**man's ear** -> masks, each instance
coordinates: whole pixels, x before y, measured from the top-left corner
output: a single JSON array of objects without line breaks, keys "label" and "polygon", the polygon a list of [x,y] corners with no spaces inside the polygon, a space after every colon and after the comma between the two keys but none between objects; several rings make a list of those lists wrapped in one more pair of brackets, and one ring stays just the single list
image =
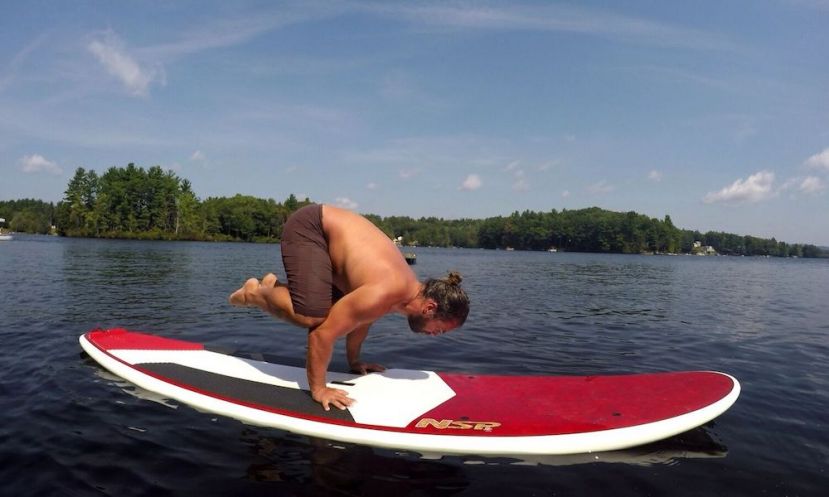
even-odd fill
[{"label": "man's ear", "polygon": [[438,307],[436,301],[430,298],[427,298],[422,309],[422,314],[426,317],[432,317],[435,313]]}]

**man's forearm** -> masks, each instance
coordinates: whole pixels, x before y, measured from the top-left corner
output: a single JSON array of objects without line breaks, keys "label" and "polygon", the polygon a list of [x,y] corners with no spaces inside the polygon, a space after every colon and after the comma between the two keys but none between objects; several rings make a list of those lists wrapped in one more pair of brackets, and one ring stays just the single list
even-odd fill
[{"label": "man's forearm", "polygon": [[355,363],[360,361],[361,355],[361,347],[368,333],[370,325],[362,325],[346,336],[346,355],[349,367],[352,367]]},{"label": "man's forearm", "polygon": [[312,393],[326,387],[326,380],[327,370],[331,357],[333,349],[334,341],[326,339],[327,337],[318,333],[318,329],[309,333],[308,340],[308,347],[306,367],[309,386]]}]

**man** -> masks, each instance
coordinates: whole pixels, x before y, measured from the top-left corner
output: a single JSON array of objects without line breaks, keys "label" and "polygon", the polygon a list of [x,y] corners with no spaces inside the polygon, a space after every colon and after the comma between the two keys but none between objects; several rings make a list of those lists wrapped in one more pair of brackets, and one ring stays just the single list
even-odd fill
[{"label": "man", "polygon": [[437,335],[461,326],[467,317],[469,306],[467,295],[460,286],[461,276],[451,272],[447,278],[419,282],[400,251],[386,235],[367,219],[357,214],[328,205],[311,204],[292,214],[284,225],[281,246],[283,263],[288,279],[287,286],[279,282],[273,274],[266,275],[261,281],[251,278],[229,298],[231,305],[257,307],[279,318],[309,330],[306,368],[312,397],[328,411],[332,405],[343,410],[353,402],[344,390],[326,387],[326,376],[335,342],[339,337],[346,336],[346,350],[348,363],[351,369],[362,374],[385,370],[381,365],[364,363],[360,358],[361,346],[372,323],[387,313],[396,312],[407,316],[410,328],[417,333]]}]

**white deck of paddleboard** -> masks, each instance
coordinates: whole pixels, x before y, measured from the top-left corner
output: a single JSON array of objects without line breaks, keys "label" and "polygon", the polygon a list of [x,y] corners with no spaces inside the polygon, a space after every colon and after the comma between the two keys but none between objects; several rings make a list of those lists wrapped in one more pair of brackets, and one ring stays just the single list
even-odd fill
[{"label": "white deck of paddleboard", "polygon": [[[402,428],[422,414],[436,407],[456,394],[435,372],[391,369],[380,374],[360,375],[337,373],[328,373],[329,381],[349,382],[348,386],[329,383],[332,388],[346,389],[355,402],[349,410],[356,423]],[[146,350],[116,349],[107,351],[114,356],[130,364],[155,363],[170,363],[236,378],[288,388],[309,390],[305,369],[230,356],[205,350]]]}]

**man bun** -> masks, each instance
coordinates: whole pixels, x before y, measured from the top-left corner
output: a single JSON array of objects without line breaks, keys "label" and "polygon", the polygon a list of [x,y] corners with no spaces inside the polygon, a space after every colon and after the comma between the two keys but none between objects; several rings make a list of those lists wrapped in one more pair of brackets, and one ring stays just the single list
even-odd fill
[{"label": "man bun", "polygon": [[458,325],[462,325],[466,320],[469,310],[469,299],[465,292],[461,287],[462,277],[458,271],[450,271],[445,278],[437,279],[430,278],[425,281],[422,295],[426,298],[434,300],[437,305],[435,314],[435,318],[442,319],[449,319],[457,321]]},{"label": "man bun", "polygon": [[462,277],[460,273],[456,271],[450,271],[446,278],[446,282],[450,285],[456,286],[461,284],[462,280]]}]

